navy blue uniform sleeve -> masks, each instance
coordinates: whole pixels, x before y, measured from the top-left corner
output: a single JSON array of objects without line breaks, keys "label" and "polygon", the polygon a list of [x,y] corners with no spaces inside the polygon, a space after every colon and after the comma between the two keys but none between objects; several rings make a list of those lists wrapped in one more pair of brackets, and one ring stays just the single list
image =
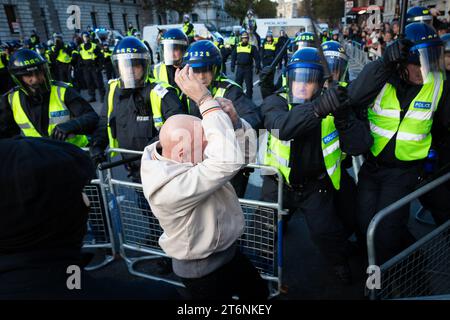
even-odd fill
[{"label": "navy blue uniform sleeve", "polygon": [[168,93],[162,98],[161,103],[161,108],[162,114],[165,120],[166,120],[171,116],[175,115],[176,114],[183,114],[185,113],[181,102],[176,93],[176,89],[168,89]]},{"label": "navy blue uniform sleeve", "polygon": [[349,86],[348,90],[350,105],[355,107],[366,108],[373,102],[388,80],[393,74],[395,71],[386,67],[382,59],[379,59],[366,65],[358,76]]},{"label": "navy blue uniform sleeve", "polygon": [[373,138],[371,134],[369,124],[367,119],[358,119],[352,108],[347,108],[337,113],[336,112],[334,123],[339,134],[340,146],[341,150],[349,155],[356,156],[368,152],[373,143]]},{"label": "navy blue uniform sleeve", "polygon": [[91,135],[96,129],[98,124],[99,118],[97,114],[88,102],[84,98],[79,95],[77,91],[76,91],[70,87],[66,89],[65,99],[65,103],[68,108],[73,116],[79,124],[81,128],[77,133],[82,134],[86,134]]},{"label": "navy blue uniform sleeve", "polygon": [[260,108],[256,106],[252,100],[246,95],[240,87],[234,85],[227,89],[224,97],[232,101],[235,108],[239,116],[240,117],[245,120],[251,125],[253,129],[257,130],[263,127],[262,118],[260,111]]},{"label": "navy blue uniform sleeve", "polygon": [[17,125],[14,119],[12,110],[9,104],[8,99],[7,93],[1,97],[0,106],[0,139],[5,138],[10,138],[20,134],[20,129]]},{"label": "navy blue uniform sleeve", "polygon": [[265,99],[261,107],[262,117],[263,115],[264,127],[268,130],[278,130],[278,135],[276,131],[272,133],[282,140],[288,140],[296,138],[309,131],[321,124],[321,119],[315,116],[312,103],[308,103],[295,106],[290,110],[288,110],[288,106],[286,100],[277,95],[271,95]]}]

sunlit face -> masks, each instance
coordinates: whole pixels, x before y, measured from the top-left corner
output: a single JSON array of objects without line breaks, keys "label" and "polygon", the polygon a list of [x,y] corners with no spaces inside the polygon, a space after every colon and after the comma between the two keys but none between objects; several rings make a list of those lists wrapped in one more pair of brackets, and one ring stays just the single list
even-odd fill
[{"label": "sunlit face", "polygon": [[407,69],[409,77],[409,81],[414,84],[417,85],[422,85],[424,81],[423,80],[422,74],[421,71],[421,67],[417,65],[413,64],[408,64],[407,67]]},{"label": "sunlit face", "polygon": [[292,92],[292,96],[296,99],[304,100],[307,101],[307,100],[311,100],[314,94],[319,88],[319,87],[318,83],[314,82],[307,82],[309,83],[293,81],[292,84],[291,88]]},{"label": "sunlit face", "polygon": [[214,76],[212,71],[200,72],[198,72],[198,73],[194,71],[194,77],[204,85],[204,86],[209,87],[213,80],[213,76]]}]

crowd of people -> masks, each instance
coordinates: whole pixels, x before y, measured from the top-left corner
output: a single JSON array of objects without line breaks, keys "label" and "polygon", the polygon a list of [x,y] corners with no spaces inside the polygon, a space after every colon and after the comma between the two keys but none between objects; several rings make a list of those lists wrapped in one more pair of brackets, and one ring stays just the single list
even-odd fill
[{"label": "crowd of people", "polygon": [[[66,264],[84,265],[81,248],[90,203],[82,193],[83,188],[94,175],[94,166],[108,160],[107,147],[144,151],[142,160],[129,159],[126,169],[132,181],[143,185],[143,195],[164,232],[158,241],[171,260],[172,271],[181,279],[192,299],[263,299],[268,296],[267,287],[249,259],[238,250],[237,241],[244,231],[245,221],[238,199],[244,196],[251,171],[244,166],[256,160],[257,130],[266,129],[267,139],[258,148],[263,156],[259,161],[278,170],[283,181],[284,207],[288,214],[277,232],[287,232],[290,219],[294,214],[303,214],[313,243],[326,260],[337,281],[345,285],[352,284],[351,256],[364,253],[367,227],[377,212],[410,193],[425,179],[444,169],[450,160],[450,113],[448,76],[450,49],[450,35],[439,35],[429,21],[411,18],[402,37],[393,37],[378,59],[366,65],[356,79],[348,81],[348,57],[339,34],[320,36],[300,30],[290,47],[293,52],[287,61],[285,51],[280,62],[274,59],[288,40],[285,34],[275,37],[270,31],[260,45],[249,42],[256,28],[250,11],[246,27],[230,48],[232,80],[224,71],[224,44],[207,40],[193,41],[188,18],[183,29],[174,28],[164,31],[160,38],[160,61],[154,65],[148,46],[134,29],[116,45],[109,58],[88,32],[83,33],[83,42],[73,51],[56,34],[54,47],[43,54],[38,52],[38,44],[11,52],[6,69],[16,85],[2,96],[0,111],[0,187],[3,194],[0,211],[8,223],[0,225],[0,281],[9,283],[6,293],[0,286],[0,296],[27,297],[40,294],[41,279],[51,272],[54,286],[50,296],[60,293],[66,282],[61,282]],[[394,211],[378,228],[376,245],[379,264],[387,261],[415,241],[408,228],[409,206]],[[438,225],[449,219],[448,203],[442,201],[450,191],[447,185],[426,195],[422,200]],[[268,175],[263,177],[260,200],[276,202],[279,177]],[[65,67],[78,61],[90,98],[85,100],[78,90],[83,88]],[[253,71],[260,74],[263,102],[259,107],[252,98]],[[365,156],[356,184],[347,171],[352,165],[351,156]],[[100,72],[107,59],[116,75],[105,84]],[[96,88],[104,104],[99,116],[89,103],[96,100]],[[284,74],[275,84],[274,73],[279,62]],[[28,269],[34,280],[21,280]],[[89,156],[77,147],[89,147]],[[356,26],[350,35],[358,37]]]}]

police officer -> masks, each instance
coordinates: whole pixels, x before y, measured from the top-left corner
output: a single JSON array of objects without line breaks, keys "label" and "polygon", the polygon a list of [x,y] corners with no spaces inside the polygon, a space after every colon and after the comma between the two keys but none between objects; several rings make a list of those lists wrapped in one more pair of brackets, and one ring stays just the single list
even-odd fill
[{"label": "police officer", "polygon": [[[335,273],[341,281],[348,284],[351,280],[351,275],[347,260],[352,248],[347,238],[355,231],[355,218],[351,209],[345,210],[346,205],[351,203],[352,199],[346,199],[343,204],[337,205],[338,193],[344,192],[352,182],[346,170],[340,168],[344,152],[348,155],[356,155],[367,151],[372,141],[366,124],[356,119],[352,111],[347,105],[347,95],[345,87],[330,88],[321,94],[324,81],[324,72],[319,53],[316,48],[304,48],[297,51],[291,58],[287,68],[287,85],[283,93],[274,94],[265,99],[261,108],[265,127],[269,132],[264,164],[278,168],[283,177],[284,187],[284,208],[288,209],[291,216],[297,210],[304,214],[313,241],[333,267]],[[277,180],[273,176],[264,176],[262,195],[262,201],[277,201]]]},{"label": "police officer", "polygon": [[235,73],[235,67],[237,64],[235,79],[238,84],[241,86],[245,80],[246,89],[246,93],[251,99],[253,94],[253,60],[255,64],[255,71],[258,75],[261,69],[260,62],[260,57],[256,46],[249,44],[249,33],[244,31],[241,35],[241,40],[237,46],[236,46],[231,55],[231,72]]},{"label": "police officer", "polygon": [[14,80],[18,86],[4,95],[0,112],[0,137],[11,137],[18,134],[31,137],[50,137],[57,140],[66,141],[84,148],[88,143],[87,135],[91,134],[95,129],[98,121],[98,116],[89,104],[75,91],[67,84],[51,80],[48,68],[47,61],[34,51],[27,49],[21,49],[11,57],[8,68]]},{"label": "police officer", "polygon": [[54,66],[55,76],[55,80],[70,83],[71,79],[70,75],[71,73],[72,53],[72,49],[68,45],[64,43],[62,33],[54,33],[53,37],[54,41],[54,46],[50,48],[49,53],[49,58],[51,62]]},{"label": "police officer", "polygon": [[7,51],[8,49],[8,44],[6,43],[2,43],[1,47],[0,58],[0,76],[2,80],[0,82],[0,94],[3,94],[2,95],[8,91],[13,87],[13,83],[7,68],[9,60],[9,55]]},{"label": "police officer", "polygon": [[[153,79],[148,78],[147,72],[150,62],[149,52],[144,44],[134,37],[125,37],[115,47],[112,57],[113,65],[119,78],[109,81],[107,93],[107,99],[102,109],[98,128],[93,137],[93,143],[91,149],[91,155],[96,162],[100,162],[105,159],[104,152],[109,143],[110,148],[122,148],[141,151],[156,137],[165,119],[175,114],[183,113],[182,107],[174,89],[167,83],[158,82]],[[134,162],[126,166],[130,176],[135,182],[140,182],[140,162]]]},{"label": "police officer", "polygon": [[[290,40],[286,33],[284,29],[280,29],[280,33],[277,41],[277,45],[280,50],[284,46],[286,42],[290,41]],[[283,63],[286,68],[288,61],[288,56],[287,49],[286,51],[281,60],[280,59],[279,68],[281,70],[283,66]]]},{"label": "police officer", "polygon": [[128,23],[127,36],[132,36],[136,33],[134,32],[137,32],[137,29],[134,28],[132,24],[133,23]]},{"label": "police officer", "polygon": [[188,37],[189,41],[189,43],[192,43],[194,41],[195,33],[194,27],[192,23],[190,22],[190,18],[188,14],[185,14],[183,18],[183,30],[184,34]]},{"label": "police officer", "polygon": [[226,61],[228,57],[231,53],[231,51],[225,47],[223,38],[219,37],[215,43],[214,44],[216,45],[220,52],[222,57],[222,69],[221,69],[224,74],[226,74]]},{"label": "police officer", "polygon": [[40,39],[38,35],[37,35],[35,30],[32,30],[30,37],[27,43],[28,48],[31,50],[35,50],[36,45],[40,43]]},{"label": "police officer", "polygon": [[[231,100],[240,118],[244,119],[256,130],[262,128],[262,120],[259,109],[247,95],[245,95],[241,87],[236,83],[225,76],[221,71],[222,60],[220,52],[216,46],[211,42],[206,40],[201,40],[190,45],[183,60],[183,64],[189,64],[193,71],[195,77],[205,85],[210,91],[214,98],[222,97]],[[237,174],[231,181],[239,198],[243,198],[245,194],[246,188],[251,170],[245,169]],[[189,99],[189,113],[200,118],[202,117],[198,107],[195,102]]]},{"label": "police officer", "polygon": [[333,81],[337,83],[340,82],[348,82],[348,72],[347,74],[348,66],[348,56],[346,55],[344,47],[338,42],[332,40],[323,43],[322,46],[324,57],[328,65]]},{"label": "police officer", "polygon": [[163,57],[163,61],[155,65],[152,72],[153,78],[159,81],[168,83],[176,89],[184,108],[187,114],[187,98],[182,93],[175,82],[175,71],[181,67],[183,57],[189,44],[189,41],[186,35],[181,30],[174,28],[166,31],[163,35],[160,42],[160,51]]},{"label": "police officer", "polygon": [[114,70],[111,57],[112,55],[112,53],[107,42],[104,42],[102,46],[103,49],[102,49],[104,57],[104,61],[103,68],[105,71],[107,80],[111,80],[111,79],[115,78]]},{"label": "police officer", "polygon": [[99,90],[100,96],[102,102],[105,96],[105,91],[102,74],[101,73],[101,67],[103,64],[103,60],[104,58],[100,47],[95,44],[91,42],[91,39],[88,32],[83,32],[82,36],[84,44],[83,42],[79,47],[78,51],[80,59],[80,66],[83,73],[84,79],[87,86],[90,98],[89,102],[96,102],[95,90],[96,86]]},{"label": "police officer", "polygon": [[256,20],[254,17],[254,13],[252,9],[249,9],[247,12],[242,26],[243,30],[248,32],[249,36],[255,37],[256,38],[251,40],[256,42],[257,43],[253,43],[259,48],[260,42],[260,37],[258,33],[257,32],[257,25]]},{"label": "police officer", "polygon": [[[442,42],[433,29],[427,24],[415,22],[405,26],[405,39],[398,40],[386,48],[383,58],[368,64],[350,86],[349,94],[352,104],[368,109],[368,117],[374,142],[359,173],[358,186],[358,215],[361,231],[365,233],[372,218],[379,211],[413,191],[418,182],[421,172],[423,163],[427,156],[431,146],[432,137],[431,132],[448,107],[448,83],[442,80],[444,75]],[[378,263],[382,263],[413,243],[414,239],[407,227],[410,206],[405,206],[392,213],[382,221],[375,236]]]},{"label": "police officer", "polygon": [[[263,68],[271,65],[278,51],[278,46],[274,39],[271,31],[268,32],[262,46],[261,51],[261,59]],[[260,77],[261,80],[260,85],[262,97],[263,99],[270,95],[274,92],[274,85],[275,67],[270,72],[264,75],[264,77]]]}]

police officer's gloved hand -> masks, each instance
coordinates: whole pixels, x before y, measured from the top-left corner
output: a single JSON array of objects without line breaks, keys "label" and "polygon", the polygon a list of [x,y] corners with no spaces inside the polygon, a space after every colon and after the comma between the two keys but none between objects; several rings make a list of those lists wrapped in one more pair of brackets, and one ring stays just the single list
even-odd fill
[{"label": "police officer's gloved hand", "polygon": [[395,68],[399,64],[408,60],[409,51],[412,46],[412,42],[407,39],[399,39],[394,41],[391,45],[387,46],[383,55],[383,59],[384,63],[387,67]]},{"label": "police officer's gloved hand", "polygon": [[258,75],[260,73],[261,69],[257,68],[255,71],[255,74]]},{"label": "police officer's gloved hand", "polygon": [[323,93],[320,97],[316,98],[313,102],[313,106],[314,112],[318,118],[325,118],[331,113],[337,112],[339,108],[344,108],[347,104],[348,97],[346,88],[338,86],[338,87],[330,88]]},{"label": "police officer's gloved hand", "polygon": [[70,134],[74,134],[78,133],[81,128],[80,123],[76,120],[72,120],[57,125],[52,132],[51,137],[52,139],[61,141],[65,141],[68,137]]},{"label": "police officer's gloved hand", "polygon": [[230,69],[233,74],[235,71],[235,67],[231,67]]},{"label": "police officer's gloved hand", "polygon": [[91,146],[89,150],[91,157],[92,161],[93,161],[96,167],[100,164],[107,161],[107,158],[103,148],[102,148],[98,146]]}]

